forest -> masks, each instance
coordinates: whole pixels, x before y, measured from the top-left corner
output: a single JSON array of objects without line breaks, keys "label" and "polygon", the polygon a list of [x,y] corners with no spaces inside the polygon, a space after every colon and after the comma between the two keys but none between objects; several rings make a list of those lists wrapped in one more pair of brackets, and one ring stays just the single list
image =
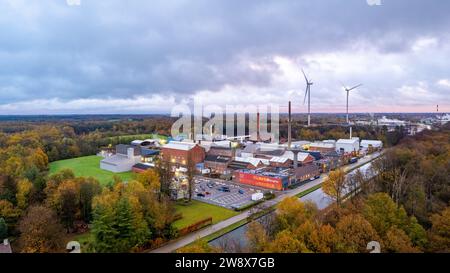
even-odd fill
[{"label": "forest", "polygon": [[[49,120],[45,119],[34,121],[24,120],[0,121],[0,239],[9,238],[15,252],[65,252],[65,244],[76,235],[90,230],[92,240],[88,252],[138,252],[176,237],[177,231],[172,224],[177,217],[173,202],[169,201],[167,186],[170,176],[163,167],[138,175],[131,181],[124,183],[118,178],[104,188],[94,178],[76,177],[70,169],[52,175],[48,174],[49,162],[93,154],[101,147],[130,141],[134,135],[151,133],[168,134],[172,123],[172,118],[159,116],[151,118],[91,119]],[[374,164],[381,174],[369,183],[361,183],[361,190],[349,200],[336,200],[335,205],[324,211],[318,211],[314,206],[287,199],[279,206],[279,212],[270,224],[264,226],[254,221],[248,235],[253,245],[249,251],[262,252],[356,252],[365,250],[364,242],[371,237],[381,241],[386,251],[401,252],[449,251],[449,207],[450,134],[448,127],[438,131],[426,131],[414,137],[404,137],[401,128],[396,131],[389,146],[401,143],[388,150],[383,160]],[[339,137],[346,130],[330,127],[304,130],[297,124],[295,137],[308,139],[309,130],[321,138]],[[330,179],[328,190],[331,197],[340,188],[339,183],[352,183],[341,179],[338,172],[335,179]],[[387,132],[370,128],[356,129],[356,134],[381,134],[387,137]],[[204,244],[191,246],[190,251],[225,251],[211,248]]]}]

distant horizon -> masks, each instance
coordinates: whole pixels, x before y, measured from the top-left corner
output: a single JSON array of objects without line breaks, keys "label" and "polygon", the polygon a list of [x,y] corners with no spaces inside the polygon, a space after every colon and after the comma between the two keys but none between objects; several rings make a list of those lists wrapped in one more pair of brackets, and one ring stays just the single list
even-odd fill
[{"label": "distant horizon", "polygon": [[[432,0],[406,0],[386,1],[381,5],[371,5],[365,0],[350,0],[222,1],[126,1],[82,1],[77,5],[70,5],[65,1],[40,0],[36,1],[0,1],[2,40],[0,44],[0,115],[59,115],[117,113],[166,114],[176,105],[201,99],[205,105],[259,105],[267,103],[285,105],[291,100],[297,113],[305,112],[306,107],[304,103],[306,84],[302,69],[313,84],[310,89],[312,113],[344,113],[346,108],[346,88],[360,86],[350,92],[349,105],[350,112],[393,113],[433,113],[438,103],[442,112],[450,112],[450,36],[447,31],[450,27],[450,1]],[[418,14],[427,20],[418,20]]]},{"label": "distant horizon", "polygon": [[[4,114],[0,114],[0,117],[55,117],[62,116],[60,117],[71,116],[166,116],[170,117],[172,115],[169,113],[97,113],[92,113],[80,114],[74,113],[72,114],[14,114],[8,115]],[[438,112],[440,113],[434,112],[357,112],[353,113],[349,113],[350,116],[355,115],[381,114],[393,115],[398,114],[427,114],[431,115],[450,114],[450,112]],[[344,115],[347,113],[337,112],[311,112],[312,117],[315,115]],[[292,113],[292,115],[307,115],[307,113]],[[287,115],[289,112],[280,112],[281,115]]]}]

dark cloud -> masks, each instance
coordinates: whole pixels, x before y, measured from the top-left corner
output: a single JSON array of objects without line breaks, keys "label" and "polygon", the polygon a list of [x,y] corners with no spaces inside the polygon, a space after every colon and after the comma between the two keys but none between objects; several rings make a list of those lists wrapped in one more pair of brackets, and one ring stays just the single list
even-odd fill
[{"label": "dark cloud", "polygon": [[[271,85],[274,77],[281,72],[271,56],[283,56],[301,60],[302,55],[347,50],[356,44],[367,44],[383,54],[390,54],[409,51],[417,39],[424,36],[445,37],[450,25],[450,2],[438,0],[382,0],[383,5],[375,7],[368,5],[365,0],[279,1],[236,0],[216,1],[203,0],[189,1],[95,1],[82,1],[80,6],[68,6],[62,1],[7,1],[0,4],[2,14],[0,21],[0,104],[13,103],[34,99],[55,98],[66,100],[82,98],[127,98],[140,94],[193,94],[201,90],[218,90],[229,85],[263,87]],[[432,67],[442,78],[449,67],[440,65]],[[258,69],[253,69],[249,63],[257,64]]]}]

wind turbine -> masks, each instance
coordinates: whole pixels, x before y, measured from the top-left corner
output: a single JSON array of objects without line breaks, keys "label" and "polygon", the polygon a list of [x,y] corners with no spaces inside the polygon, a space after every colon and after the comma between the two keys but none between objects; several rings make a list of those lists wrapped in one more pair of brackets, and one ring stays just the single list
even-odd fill
[{"label": "wind turbine", "polygon": [[350,91],[351,91],[357,88],[362,86],[362,84],[359,84],[353,87],[349,88],[347,88],[344,84],[340,83],[342,84],[344,88],[347,93],[347,97],[346,112],[346,123],[349,124],[349,95]]},{"label": "wind turbine", "polygon": [[305,104],[306,100],[307,97],[308,99],[308,128],[311,124],[311,107],[310,109],[311,103],[310,104],[311,100],[310,102],[311,85],[313,85],[313,82],[309,80],[308,79],[303,69],[302,68],[302,72],[304,76],[306,83],[306,88],[304,102],[303,104]]}]

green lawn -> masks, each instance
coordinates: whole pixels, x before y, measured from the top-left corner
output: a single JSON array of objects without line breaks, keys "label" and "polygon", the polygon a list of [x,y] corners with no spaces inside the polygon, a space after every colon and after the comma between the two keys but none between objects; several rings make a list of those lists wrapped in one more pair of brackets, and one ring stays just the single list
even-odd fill
[{"label": "green lawn", "polygon": [[120,173],[116,174],[105,170],[100,169],[100,162],[102,159],[102,157],[96,156],[87,156],[83,157],[65,160],[57,161],[50,163],[50,174],[53,174],[63,169],[72,169],[76,176],[93,177],[97,179],[103,185],[105,185],[112,181],[113,181],[113,176],[116,175],[120,177],[125,181],[129,180],[133,178],[133,173],[131,172]]},{"label": "green lawn", "polygon": [[181,213],[183,217],[182,219],[178,220],[174,223],[174,226],[179,229],[183,228],[202,220],[208,217],[212,217],[214,224],[229,218],[238,214],[238,212],[221,207],[201,202],[194,200],[188,205],[183,205],[177,204],[176,209],[177,213]]}]

